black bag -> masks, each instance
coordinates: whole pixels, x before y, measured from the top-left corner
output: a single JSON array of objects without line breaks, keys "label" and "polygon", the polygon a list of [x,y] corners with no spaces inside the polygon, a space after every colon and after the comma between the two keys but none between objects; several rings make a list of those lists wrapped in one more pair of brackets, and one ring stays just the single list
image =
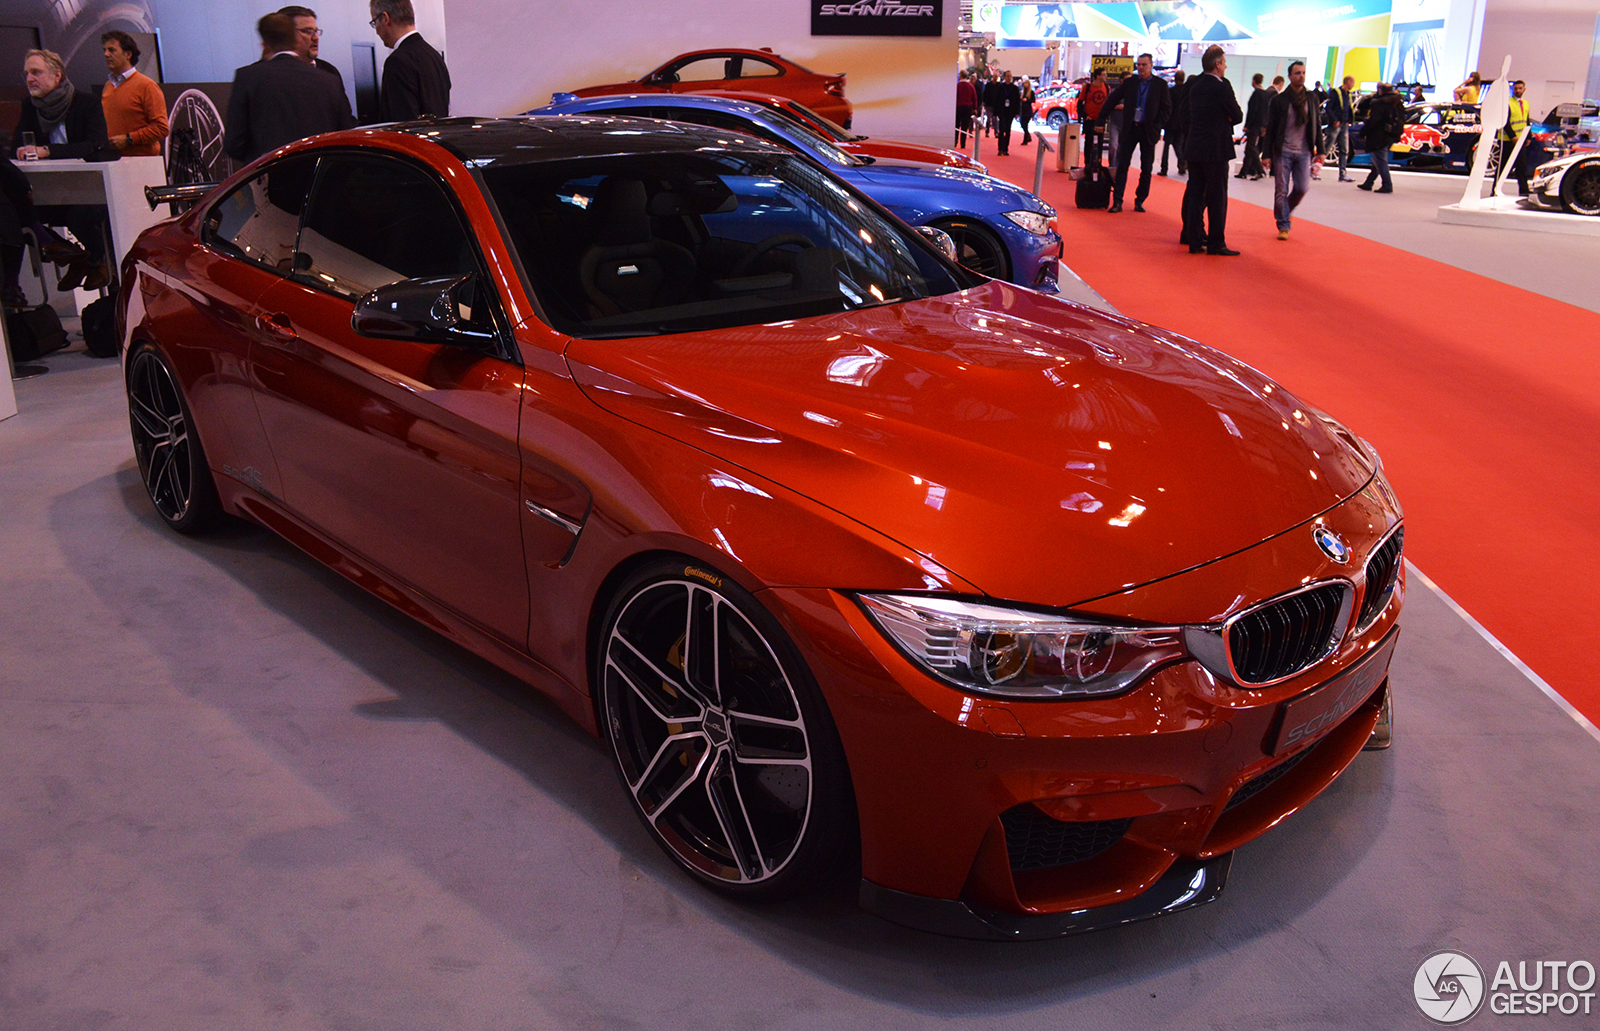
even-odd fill
[{"label": "black bag", "polygon": [[120,348],[115,326],[115,300],[109,296],[87,304],[81,314],[82,331],[88,355],[95,358],[113,358],[118,355]]},{"label": "black bag", "polygon": [[46,304],[5,309],[6,328],[12,363],[30,362],[62,349],[68,342],[67,335],[55,310]]},{"label": "black bag", "polygon": [[1103,209],[1108,208],[1112,191],[1112,180],[1110,171],[1104,166],[1097,163],[1085,167],[1083,177],[1077,183],[1075,193],[1075,206],[1084,209]]}]

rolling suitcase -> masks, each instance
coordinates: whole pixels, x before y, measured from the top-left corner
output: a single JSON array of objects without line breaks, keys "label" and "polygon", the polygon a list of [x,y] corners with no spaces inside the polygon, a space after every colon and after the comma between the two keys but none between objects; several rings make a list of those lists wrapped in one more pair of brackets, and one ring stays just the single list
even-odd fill
[{"label": "rolling suitcase", "polygon": [[1104,165],[1092,164],[1085,167],[1083,177],[1076,183],[1075,198],[1076,207],[1084,209],[1104,209],[1109,206],[1112,189],[1112,180],[1110,172]]},{"label": "rolling suitcase", "polygon": [[5,310],[7,336],[13,363],[30,362],[64,348],[69,340],[56,311],[47,305],[10,308]]},{"label": "rolling suitcase", "polygon": [[104,297],[85,306],[81,314],[82,333],[88,355],[97,358],[115,358],[119,352],[119,345],[115,325],[114,298]]}]

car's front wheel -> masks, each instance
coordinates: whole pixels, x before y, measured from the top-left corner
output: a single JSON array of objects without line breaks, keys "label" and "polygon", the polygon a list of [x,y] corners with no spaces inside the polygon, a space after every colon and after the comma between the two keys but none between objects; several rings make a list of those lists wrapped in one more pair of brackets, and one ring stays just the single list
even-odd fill
[{"label": "car's front wheel", "polygon": [[929,223],[934,227],[942,230],[950,235],[956,247],[958,263],[971,270],[994,279],[1006,280],[1010,279],[1010,261],[1004,245],[996,235],[979,221],[965,218],[949,218]]},{"label": "car's front wheel", "polygon": [[854,809],[844,754],[825,704],[801,656],[778,623],[754,596],[719,572],[684,559],[664,559],[638,571],[616,592],[603,622],[596,659],[601,719],[623,782],[642,821],[665,851],[696,878],[727,894],[756,900],[786,897],[813,886],[854,855]]},{"label": "car's front wheel", "polygon": [[174,530],[186,534],[200,532],[214,523],[222,514],[215,484],[193,422],[193,418],[176,377],[160,353],[148,343],[136,346],[128,361],[127,386],[132,437],[137,463],[146,491],[159,516]]},{"label": "car's front wheel", "polygon": [[1067,116],[1065,112],[1060,109],[1056,109],[1049,112],[1046,120],[1049,127],[1053,130],[1059,130],[1067,121]]},{"label": "car's front wheel", "polygon": [[1589,216],[1600,216],[1600,157],[1579,161],[1562,176],[1561,195],[1563,206],[1571,213]]}]

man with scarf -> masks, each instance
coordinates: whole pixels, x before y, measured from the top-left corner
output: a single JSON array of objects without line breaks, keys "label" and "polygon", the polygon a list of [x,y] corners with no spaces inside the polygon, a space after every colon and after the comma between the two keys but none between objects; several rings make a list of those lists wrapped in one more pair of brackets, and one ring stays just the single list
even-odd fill
[{"label": "man with scarf", "polygon": [[[14,138],[19,141],[32,133],[36,158],[80,158],[87,161],[115,161],[121,154],[109,143],[101,100],[97,92],[77,91],[66,76],[63,59],[52,51],[35,49],[27,51],[23,70],[30,103],[24,104]],[[84,251],[74,252],[57,287],[62,290],[80,287],[94,291],[110,282],[104,242],[108,227],[106,208],[99,205],[47,205],[36,208],[40,221],[47,225],[67,227],[78,240]],[[18,145],[16,157],[27,158],[25,147]]]},{"label": "man with scarf", "polygon": [[1263,161],[1272,173],[1275,183],[1274,213],[1280,240],[1288,240],[1291,224],[1290,215],[1307,193],[1313,167],[1321,163],[1321,132],[1319,107],[1305,87],[1305,63],[1297,60],[1289,65],[1289,88],[1274,95],[1269,104],[1263,150]]}]

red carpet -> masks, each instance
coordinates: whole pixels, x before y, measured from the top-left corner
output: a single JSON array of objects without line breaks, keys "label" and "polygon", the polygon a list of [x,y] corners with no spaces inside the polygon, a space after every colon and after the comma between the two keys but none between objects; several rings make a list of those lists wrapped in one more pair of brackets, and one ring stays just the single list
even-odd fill
[{"label": "red carpet", "polygon": [[[1270,209],[1231,201],[1227,236],[1241,257],[1193,256],[1177,244],[1182,183],[1156,178],[1147,213],[1133,213],[1131,180],[1124,214],[1075,209],[1072,180],[1048,167],[1042,195],[1059,210],[1067,264],[1123,313],[1213,345],[1266,372],[1376,444],[1407,512],[1407,557],[1583,713],[1600,724],[1600,680],[1586,655],[1600,617],[1600,315],[1339,230],[1296,219],[1291,240],[1279,242]],[[1034,154],[1019,147],[1017,156],[987,159],[994,173],[1031,188]]]}]

